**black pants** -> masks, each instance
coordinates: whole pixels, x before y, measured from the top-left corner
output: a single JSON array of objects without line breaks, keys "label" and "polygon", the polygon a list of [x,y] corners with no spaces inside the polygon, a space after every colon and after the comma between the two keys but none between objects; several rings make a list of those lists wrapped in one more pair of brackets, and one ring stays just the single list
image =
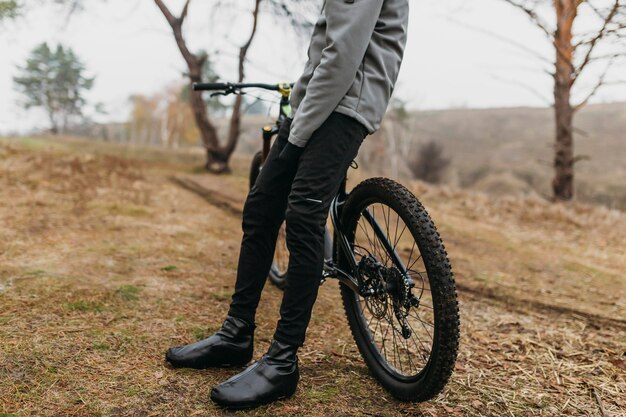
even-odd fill
[{"label": "black pants", "polygon": [[286,145],[289,133],[289,122],[285,122],[271,149],[267,160],[247,198],[244,207],[242,226],[244,234],[241,247],[235,291],[228,314],[254,323],[257,306],[272,263],[278,234],[281,224],[286,220],[286,239],[289,252],[288,277],[280,311],[281,315],[274,337],[278,341],[300,346],[304,343],[306,331],[321,279],[324,260],[324,230],[331,202],[345,177],[351,161],[356,157],[360,146],[367,134],[367,129],[355,119],[335,112],[326,121],[314,134],[305,147],[300,149],[295,158],[279,158],[280,153]]}]

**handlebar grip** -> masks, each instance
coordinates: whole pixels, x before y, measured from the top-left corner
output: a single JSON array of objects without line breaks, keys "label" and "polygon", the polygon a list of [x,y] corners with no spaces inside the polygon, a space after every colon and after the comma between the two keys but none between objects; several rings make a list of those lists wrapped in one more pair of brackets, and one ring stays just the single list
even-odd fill
[{"label": "handlebar grip", "polygon": [[193,91],[215,91],[226,90],[229,86],[229,84],[225,83],[194,83],[192,87]]}]

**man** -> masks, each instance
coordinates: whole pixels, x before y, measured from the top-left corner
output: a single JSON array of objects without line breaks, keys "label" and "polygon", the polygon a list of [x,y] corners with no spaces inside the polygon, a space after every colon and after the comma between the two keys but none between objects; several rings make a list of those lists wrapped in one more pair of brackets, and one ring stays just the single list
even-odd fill
[{"label": "man", "polygon": [[287,283],[280,311],[281,316],[268,352],[243,372],[215,387],[210,398],[219,405],[234,409],[249,408],[291,396],[295,393],[299,377],[297,350],[303,343],[320,283],[323,266],[324,229],[330,205],[365,137],[379,128],[397,79],[407,38],[409,0],[326,0],[314,29],[304,73],[295,85],[291,98],[294,116],[283,124],[266,162],[245,202],[242,225],[243,233],[235,290],[228,315],[219,331],[205,340],[168,350],[166,358],[174,367],[207,368],[245,365],[252,359],[256,309],[272,262],[280,225],[286,220],[287,244],[290,254]]}]

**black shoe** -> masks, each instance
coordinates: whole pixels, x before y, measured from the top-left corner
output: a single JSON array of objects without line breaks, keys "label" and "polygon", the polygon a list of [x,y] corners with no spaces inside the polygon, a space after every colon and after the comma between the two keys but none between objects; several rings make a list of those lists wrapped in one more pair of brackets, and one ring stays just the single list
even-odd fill
[{"label": "black shoe", "polygon": [[251,361],[253,353],[253,339],[255,326],[239,318],[228,316],[224,322],[220,330],[210,337],[206,339],[184,346],[170,348],[166,353],[166,360],[174,367],[179,368],[183,367],[187,368],[204,369],[212,367],[220,367],[243,366]]},{"label": "black shoe", "polygon": [[259,360],[242,372],[215,387],[211,393],[211,400],[223,407],[230,409],[247,409],[270,403],[277,400],[290,397],[295,393],[299,379],[298,359],[296,354],[298,347],[286,344],[273,340],[268,352]]}]

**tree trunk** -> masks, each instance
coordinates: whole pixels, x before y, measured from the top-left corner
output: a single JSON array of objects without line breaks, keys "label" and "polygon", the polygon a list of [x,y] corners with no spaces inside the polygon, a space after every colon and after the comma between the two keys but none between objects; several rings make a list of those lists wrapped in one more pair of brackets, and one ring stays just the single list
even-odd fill
[{"label": "tree trunk", "polygon": [[[193,93],[190,94],[190,102],[195,121],[201,136],[202,142],[207,152],[207,160],[204,168],[215,173],[229,172],[228,159],[224,160],[216,156],[220,149],[218,137],[216,129],[210,121],[206,103],[203,99],[201,94]],[[193,83],[201,82],[201,72],[202,62],[197,62],[193,65],[190,65],[190,71],[189,76],[191,90]]]},{"label": "tree trunk", "polygon": [[[216,151],[211,153],[211,157],[217,161],[223,161],[225,164],[225,170],[229,171],[228,162],[236,147],[241,133],[241,125],[242,109],[243,99],[239,94],[235,99],[229,125],[229,130],[225,146]],[[238,80],[239,84],[245,80],[245,63],[248,51],[256,35],[258,27],[258,22],[261,0],[255,0],[255,7],[253,11],[253,24],[250,36],[247,41],[240,49],[239,53]]]},{"label": "tree trunk", "polygon": [[555,87],[555,106],[556,134],[554,164],[555,172],[555,176],[552,183],[554,200],[567,201],[572,199],[574,195],[574,163],[573,110],[570,104],[570,92],[568,87],[558,84]]},{"label": "tree trunk", "polygon": [[574,112],[571,102],[571,91],[575,77],[575,69],[573,64],[574,50],[572,43],[572,34],[573,24],[577,14],[577,0],[554,0],[557,22],[557,28],[554,41],[556,53],[554,96],[554,106],[556,126],[556,134],[554,164],[555,174],[552,184],[554,199],[558,201],[567,201],[572,200],[574,193],[574,166],[575,162],[574,153],[573,120]]},{"label": "tree trunk", "polygon": [[50,123],[50,133],[53,135],[58,135],[59,133],[59,128],[53,113],[52,111],[48,111],[48,116]]},{"label": "tree trunk", "polygon": [[[207,153],[206,169],[215,173],[225,173],[230,172],[229,163],[230,158],[236,147],[241,129],[241,114],[242,98],[237,96],[231,117],[228,138],[225,146],[220,147],[217,131],[211,122],[208,115],[207,106],[201,95],[191,93],[191,105],[195,121],[201,135],[202,141]],[[161,11],[172,28],[177,45],[188,67],[190,86],[194,83],[201,82],[202,67],[206,58],[198,56],[190,52],[183,36],[182,27],[188,12],[190,0],[186,0],[181,15],[177,17],[173,15],[161,0],[153,0]],[[239,61],[239,83],[244,80],[244,66],[248,50],[257,32],[260,5],[263,0],[255,0],[255,7],[253,13],[253,26],[251,34],[246,44],[240,48]]]},{"label": "tree trunk", "polygon": [[[200,133],[203,145],[207,151],[207,160],[205,167],[207,170],[215,172],[224,172],[228,170],[227,159],[225,165],[223,161],[213,157],[220,147],[216,129],[212,124],[208,116],[207,106],[200,94],[196,94],[192,92],[190,95],[190,102],[194,118],[198,129]],[[193,83],[201,82],[202,69],[204,62],[204,58],[190,52],[183,36],[182,30],[183,24],[187,16],[189,5],[191,0],[187,0],[179,17],[174,16],[161,0],[154,0],[156,4],[161,11],[171,27],[178,47],[188,67],[189,72],[188,74],[190,85],[190,90]]]}]

